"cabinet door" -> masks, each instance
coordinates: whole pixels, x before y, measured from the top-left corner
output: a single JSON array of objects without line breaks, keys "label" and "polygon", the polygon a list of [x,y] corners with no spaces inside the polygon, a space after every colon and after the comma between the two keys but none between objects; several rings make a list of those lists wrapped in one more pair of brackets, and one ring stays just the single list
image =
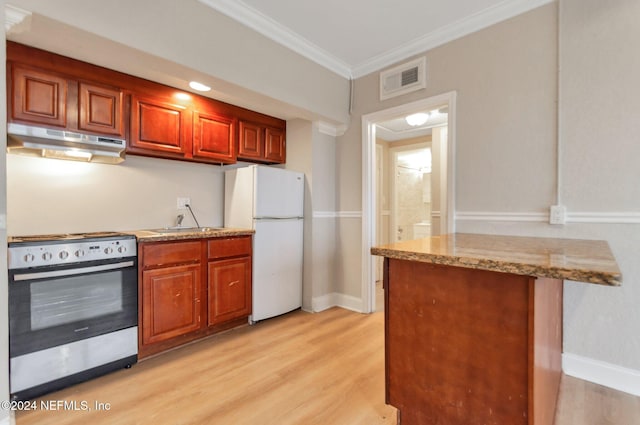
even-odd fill
[{"label": "cabinet door", "polygon": [[122,91],[118,89],[105,87],[84,82],[79,82],[79,117],[78,128],[82,130],[94,133],[99,133],[124,137],[122,117]]},{"label": "cabinet door", "polygon": [[268,127],[265,130],[265,159],[270,162],[281,163],[286,163],[286,153],[285,134],[284,130]]},{"label": "cabinet door", "polygon": [[190,149],[191,129],[190,111],[184,106],[176,105],[159,98],[143,97],[133,94],[131,98],[131,131],[129,149],[132,153],[163,154],[174,154],[171,156],[184,156]]},{"label": "cabinet door", "polygon": [[227,163],[231,163],[235,162],[235,139],[234,135],[236,123],[234,119],[223,115],[206,113],[194,111],[193,138],[193,157],[200,158],[210,159],[217,162]]},{"label": "cabinet door", "polygon": [[249,159],[263,159],[264,155],[264,147],[263,128],[259,125],[243,121],[239,121],[239,138],[238,157]]},{"label": "cabinet door", "polygon": [[144,271],[142,275],[142,344],[149,344],[163,341],[198,330],[201,326],[201,264],[191,264]]},{"label": "cabinet door", "polygon": [[238,318],[249,316],[251,312],[251,256],[231,259],[208,262],[208,326],[214,325]]},{"label": "cabinet door", "polygon": [[13,64],[11,75],[11,91],[10,120],[20,120],[49,126],[66,127],[67,123],[66,110],[68,91],[68,81],[54,74]]}]

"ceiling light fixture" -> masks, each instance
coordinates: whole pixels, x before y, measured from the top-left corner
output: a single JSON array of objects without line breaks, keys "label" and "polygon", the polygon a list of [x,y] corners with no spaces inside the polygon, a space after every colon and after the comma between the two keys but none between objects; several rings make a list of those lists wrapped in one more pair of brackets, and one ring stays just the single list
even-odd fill
[{"label": "ceiling light fixture", "polygon": [[210,89],[212,88],[204,84],[200,83],[196,81],[191,81],[189,84],[190,87],[195,90],[205,92],[212,90]]},{"label": "ceiling light fixture", "polygon": [[416,113],[408,116],[405,119],[408,124],[412,126],[418,126],[422,125],[427,121],[429,117],[429,113]]}]

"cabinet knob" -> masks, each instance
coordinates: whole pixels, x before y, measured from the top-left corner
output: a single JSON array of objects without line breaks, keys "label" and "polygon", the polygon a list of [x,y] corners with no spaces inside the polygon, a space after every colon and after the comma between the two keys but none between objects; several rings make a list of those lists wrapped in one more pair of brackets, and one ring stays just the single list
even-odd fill
[{"label": "cabinet knob", "polygon": [[233,286],[238,283],[239,283],[239,280],[235,280],[237,281],[230,282],[228,286]]}]

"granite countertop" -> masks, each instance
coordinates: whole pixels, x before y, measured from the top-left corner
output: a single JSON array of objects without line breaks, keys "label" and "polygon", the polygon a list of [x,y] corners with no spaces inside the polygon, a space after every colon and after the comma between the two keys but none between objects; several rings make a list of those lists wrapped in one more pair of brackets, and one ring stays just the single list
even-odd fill
[{"label": "granite countertop", "polygon": [[123,233],[135,235],[139,242],[154,242],[180,240],[206,238],[240,236],[254,235],[255,231],[250,229],[230,228],[215,228],[211,228],[195,229],[191,230],[183,229],[174,231],[162,229],[141,230],[129,231]]},{"label": "granite countertop", "polygon": [[510,236],[456,233],[374,247],[370,250],[372,254],[397,259],[415,261],[532,276],[553,278],[606,285],[619,286],[623,277],[606,241]]}]

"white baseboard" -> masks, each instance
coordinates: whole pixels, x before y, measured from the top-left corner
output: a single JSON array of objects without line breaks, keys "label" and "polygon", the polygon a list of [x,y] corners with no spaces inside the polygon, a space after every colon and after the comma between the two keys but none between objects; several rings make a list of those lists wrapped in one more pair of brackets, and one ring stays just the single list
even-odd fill
[{"label": "white baseboard", "polygon": [[630,369],[569,353],[563,353],[562,358],[563,372],[568,375],[614,389],[640,397],[640,371]]},{"label": "white baseboard", "polygon": [[362,300],[359,298],[335,292],[318,297],[312,298],[312,308],[314,312],[320,312],[333,307],[339,307],[358,312],[362,312]]}]

